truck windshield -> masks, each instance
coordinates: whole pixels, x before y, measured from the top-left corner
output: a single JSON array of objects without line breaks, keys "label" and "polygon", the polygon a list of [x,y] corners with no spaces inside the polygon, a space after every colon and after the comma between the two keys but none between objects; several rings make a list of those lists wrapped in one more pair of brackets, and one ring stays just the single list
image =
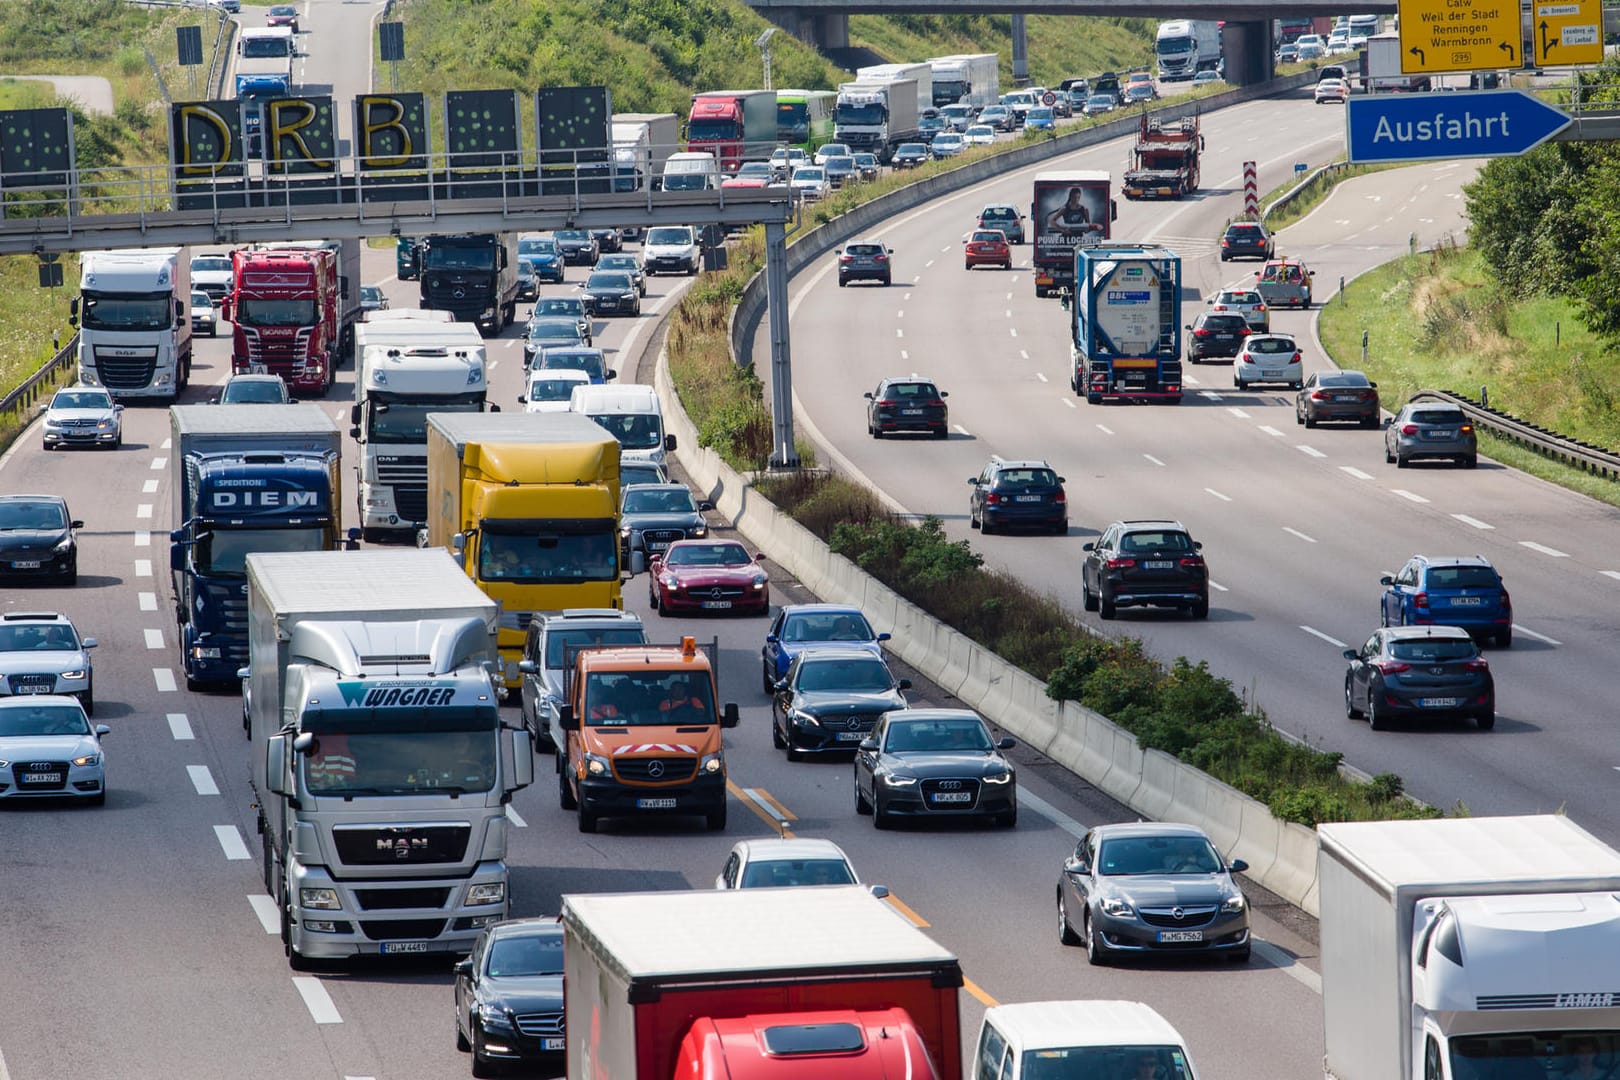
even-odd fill
[{"label": "truck windshield", "polygon": [[1191,51],[1193,47],[1192,39],[1188,37],[1176,37],[1172,38],[1162,38],[1157,41],[1157,50],[1160,55],[1180,55]]},{"label": "truck windshield", "polygon": [[240,55],[245,58],[268,58],[291,57],[292,44],[291,37],[279,37],[255,38],[243,37],[240,42],[241,47]]},{"label": "truck windshield", "polygon": [[1620,1032],[1601,1030],[1525,1032],[1459,1037],[1450,1040],[1451,1076],[1457,1078],[1515,1078],[1524,1077],[1573,1078],[1610,1076],[1620,1048]]},{"label": "truck windshield", "polygon": [[491,270],[494,266],[494,246],[463,246],[429,243],[424,265],[429,269],[444,270],[468,269],[475,270]]},{"label": "truck windshield", "polygon": [[426,417],[430,412],[480,412],[485,399],[483,393],[454,396],[432,396],[410,397],[399,395],[372,393],[370,397],[373,406],[368,410],[368,443],[406,445],[426,445]]},{"label": "truck windshield", "polygon": [[[1179,1047],[1142,1045],[1134,1046],[1107,1045],[1103,1046],[1031,1050],[1024,1053],[1020,1073],[1023,1080],[1088,1080],[1096,1076],[1151,1077],[1155,1080],[1191,1080],[1191,1072],[1184,1053]],[[1121,1061],[1129,1064],[1126,1072],[1115,1072]]]},{"label": "truck windshield", "polygon": [[83,328],[93,330],[152,331],[168,329],[172,323],[172,296],[168,293],[131,294],[119,293],[94,293],[86,291],[82,296]]},{"label": "truck windshield", "polygon": [[933,100],[936,105],[948,105],[956,102],[970,91],[969,85],[964,81],[953,80],[941,81],[936,79],[932,84]]},{"label": "truck windshield", "polygon": [[[488,792],[494,786],[499,749],[493,727],[471,731],[377,730],[368,721],[365,733],[348,730],[321,732],[303,764],[305,784],[314,795],[392,795],[435,792],[450,793]],[[353,710],[366,713],[414,712],[430,719],[439,711],[468,713],[472,710],[425,708],[413,710]],[[304,730],[310,730],[307,716]]]},{"label": "truck windshield", "polygon": [[734,140],[741,137],[740,127],[735,120],[701,119],[690,122],[688,129],[688,141],[702,142],[707,141]]},{"label": "truck windshield", "polygon": [[267,299],[251,297],[241,297],[237,303],[235,321],[241,325],[263,327],[294,327],[309,326],[315,323],[315,302],[310,299]]},{"label": "truck windshield", "polygon": [[666,173],[663,182],[663,189],[671,191],[703,190],[710,186],[710,179],[713,174],[697,172],[683,173]]},{"label": "truck windshield", "polygon": [[591,415],[592,419],[614,436],[623,449],[657,449],[663,440],[660,419],[657,414],[639,413],[635,414],[619,414]]},{"label": "truck windshield", "polygon": [[480,537],[477,575],[481,581],[520,584],[570,584],[618,579],[618,539],[609,518],[598,522],[585,522],[590,528],[521,533],[483,530]]},{"label": "truck windshield", "polygon": [[198,571],[213,575],[245,576],[245,557],[252,552],[307,552],[324,550],[328,545],[327,531],[323,526],[287,528],[214,528],[201,536],[195,546],[195,561]]},{"label": "truck windshield", "polygon": [[615,672],[590,672],[586,683],[582,721],[593,726],[657,726],[681,723],[713,723],[715,717],[709,678],[706,672]]},{"label": "truck windshield", "polygon": [[877,125],[883,123],[886,116],[886,110],[879,101],[865,104],[840,103],[836,108],[835,123],[838,127],[849,125]]}]

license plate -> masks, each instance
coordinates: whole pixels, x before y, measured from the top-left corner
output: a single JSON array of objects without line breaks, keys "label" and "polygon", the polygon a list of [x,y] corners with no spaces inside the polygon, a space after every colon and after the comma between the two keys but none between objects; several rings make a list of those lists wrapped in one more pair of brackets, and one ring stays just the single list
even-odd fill
[{"label": "license plate", "polygon": [[541,1049],[544,1051],[556,1051],[560,1052],[566,1050],[566,1042],[564,1037],[550,1037],[541,1039]]},{"label": "license plate", "polygon": [[1455,437],[1456,431],[1449,429],[1425,432],[1425,437],[1432,439],[1451,439]]},{"label": "license plate", "polygon": [[53,687],[41,684],[24,684],[14,688],[14,693],[21,695],[32,694],[51,694]]},{"label": "license plate", "polygon": [[708,600],[701,603],[702,609],[728,609],[732,607],[732,601],[728,600]]},{"label": "license plate", "polygon": [[972,801],[972,794],[968,792],[941,792],[932,796],[932,801],[936,803],[968,803]]},{"label": "license plate", "polygon": [[650,551],[662,551],[668,548],[668,543],[661,541],[651,541],[646,545]]},{"label": "license plate", "polygon": [[901,415],[908,416],[922,416],[925,410],[918,408],[901,409]]},{"label": "license plate", "polygon": [[1162,931],[1157,934],[1159,943],[1201,942],[1204,936],[1202,930],[1185,930],[1181,931]]},{"label": "license plate", "polygon": [[59,784],[63,782],[63,777],[61,773],[40,773],[28,774],[24,773],[19,782],[33,784]]},{"label": "license plate", "polygon": [[1014,497],[1014,501],[1021,503],[1037,503],[1041,501],[1042,497],[1038,495],[1020,495]]},{"label": "license plate", "polygon": [[865,738],[865,733],[858,731],[846,731],[837,733],[837,740],[847,742],[859,742]]},{"label": "license plate", "polygon": [[1452,697],[1437,697],[1435,698],[1421,698],[1418,703],[1422,707],[1444,708],[1457,707],[1463,703],[1463,699]]},{"label": "license plate", "polygon": [[428,942],[385,942],[380,947],[381,953],[387,955],[425,953],[429,951]]},{"label": "license plate", "polygon": [[1143,568],[1150,570],[1160,570],[1171,569],[1175,564],[1169,560],[1149,560],[1143,562]]},{"label": "license plate", "polygon": [[1354,395],[1335,395],[1334,400],[1338,402],[1354,402],[1359,399]]},{"label": "license plate", "polygon": [[1482,598],[1478,597],[1457,597],[1451,598],[1450,603],[1454,606],[1482,606]]},{"label": "license plate", "polygon": [[677,800],[671,796],[666,798],[638,798],[637,807],[641,809],[674,809],[677,805]]},{"label": "license plate", "polygon": [[42,566],[41,561],[33,560],[31,561],[12,561],[10,565],[14,569],[38,569]]},{"label": "license plate", "polygon": [[1267,370],[1262,373],[1262,377],[1268,379],[1281,379],[1286,376],[1286,372],[1278,370]]}]

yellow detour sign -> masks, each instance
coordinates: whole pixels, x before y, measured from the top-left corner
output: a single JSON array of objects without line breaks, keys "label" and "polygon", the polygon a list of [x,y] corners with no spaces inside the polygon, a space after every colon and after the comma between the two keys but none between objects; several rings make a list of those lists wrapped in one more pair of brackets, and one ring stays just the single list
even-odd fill
[{"label": "yellow detour sign", "polygon": [[1521,67],[1521,14],[1519,0],[1399,0],[1399,32],[1402,73],[1423,74]]},{"label": "yellow detour sign", "polygon": [[1533,59],[1540,65],[1577,65],[1601,63],[1604,57],[1601,0],[1541,0],[1533,5],[1532,34]]}]

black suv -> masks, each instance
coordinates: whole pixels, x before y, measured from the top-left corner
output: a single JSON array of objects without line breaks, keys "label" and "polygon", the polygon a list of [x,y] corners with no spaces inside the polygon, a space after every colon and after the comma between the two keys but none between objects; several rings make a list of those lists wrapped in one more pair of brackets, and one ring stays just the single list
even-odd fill
[{"label": "black suv", "polygon": [[1112,522],[1097,542],[1084,544],[1085,556],[1082,571],[1082,599],[1086,611],[1099,611],[1104,620],[1114,619],[1118,607],[1143,606],[1172,607],[1188,611],[1194,619],[1205,619],[1209,612],[1207,567],[1200,547],[1180,522],[1161,520],[1133,520]]},{"label": "black suv", "polygon": [[867,429],[872,438],[880,438],[887,434],[906,431],[928,432],[936,439],[948,438],[948,408],[944,400],[948,395],[929,381],[912,378],[897,378],[882,380],[874,392],[867,392]]},{"label": "black suv", "polygon": [[1221,239],[1220,261],[1224,262],[1238,257],[1250,257],[1266,260],[1275,258],[1275,242],[1263,224],[1256,222],[1234,222],[1229,224]]},{"label": "black suv", "polygon": [[1062,485],[1066,481],[1044,461],[1007,461],[994,457],[979,476],[967,478],[973,490],[970,496],[970,526],[987,534],[1009,525],[1030,525],[1047,528],[1052,533],[1063,536],[1068,530],[1066,494]]},{"label": "black suv", "polygon": [[1235,357],[1240,350],[1249,332],[1246,318],[1242,314],[1207,312],[1199,314],[1194,323],[1185,327],[1189,332],[1187,339],[1187,360],[1194,362],[1213,357]]}]

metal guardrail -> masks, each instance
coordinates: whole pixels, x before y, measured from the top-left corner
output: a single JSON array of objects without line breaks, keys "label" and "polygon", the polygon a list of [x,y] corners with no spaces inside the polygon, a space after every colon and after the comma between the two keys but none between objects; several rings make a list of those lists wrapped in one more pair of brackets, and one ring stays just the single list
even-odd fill
[{"label": "metal guardrail", "polygon": [[0,399],[0,418],[9,418],[19,412],[26,413],[47,390],[57,375],[73,366],[77,360],[79,335],[75,333],[66,345],[59,349],[55,355],[16,388]]},{"label": "metal guardrail", "polygon": [[1520,419],[1463,395],[1444,390],[1422,389],[1412,395],[1411,400],[1439,401],[1459,406],[1477,427],[1513,443],[1565,464],[1608,479],[1620,479],[1620,455],[1604,448],[1565,436]]}]

